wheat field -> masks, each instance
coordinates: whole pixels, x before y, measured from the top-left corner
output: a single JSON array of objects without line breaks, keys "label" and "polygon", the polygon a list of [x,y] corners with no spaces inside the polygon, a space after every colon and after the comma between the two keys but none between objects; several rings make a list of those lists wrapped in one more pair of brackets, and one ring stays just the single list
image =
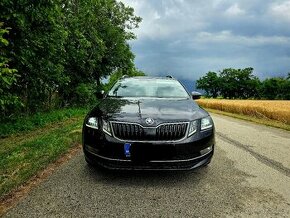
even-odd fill
[{"label": "wheat field", "polygon": [[254,117],[266,119],[279,121],[286,124],[290,124],[290,101],[286,100],[237,100],[215,99],[200,99],[196,102],[201,106],[207,108],[228,112],[233,113],[247,115]]}]

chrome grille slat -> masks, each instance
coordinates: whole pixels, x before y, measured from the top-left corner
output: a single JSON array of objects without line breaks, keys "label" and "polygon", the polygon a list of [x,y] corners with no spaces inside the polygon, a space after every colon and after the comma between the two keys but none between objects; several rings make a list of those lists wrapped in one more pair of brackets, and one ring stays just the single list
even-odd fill
[{"label": "chrome grille slat", "polygon": [[[113,132],[114,137],[115,137],[121,140],[128,141],[176,141],[181,140],[186,137],[187,130],[188,126],[188,122],[174,123],[163,123],[159,125],[156,127],[144,127],[140,124],[132,123],[118,122],[112,121],[111,124]],[[153,128],[156,130],[153,135],[148,133],[147,131]]]}]

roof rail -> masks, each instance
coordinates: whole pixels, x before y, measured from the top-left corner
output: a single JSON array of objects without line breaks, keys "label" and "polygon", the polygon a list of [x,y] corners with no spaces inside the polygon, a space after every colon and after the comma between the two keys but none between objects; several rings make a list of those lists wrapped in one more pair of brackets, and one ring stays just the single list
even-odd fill
[{"label": "roof rail", "polygon": [[172,78],[172,79],[174,78],[170,75],[167,75],[166,78]]}]

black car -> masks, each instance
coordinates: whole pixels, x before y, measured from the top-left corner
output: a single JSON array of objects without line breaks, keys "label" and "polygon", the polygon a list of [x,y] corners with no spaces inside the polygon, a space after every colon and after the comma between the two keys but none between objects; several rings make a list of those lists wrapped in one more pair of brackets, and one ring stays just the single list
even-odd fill
[{"label": "black car", "polygon": [[103,96],[99,104],[86,116],[83,127],[83,149],[86,161],[90,164],[96,164],[103,167],[111,169],[124,169],[128,170],[135,169],[181,170],[192,169],[209,164],[213,156],[215,140],[214,133],[214,124],[208,112],[198,106],[192,99],[196,97],[196,93],[190,96],[181,83],[175,79],[166,77],[165,78],[153,77],[132,77],[120,79],[107,94]]}]

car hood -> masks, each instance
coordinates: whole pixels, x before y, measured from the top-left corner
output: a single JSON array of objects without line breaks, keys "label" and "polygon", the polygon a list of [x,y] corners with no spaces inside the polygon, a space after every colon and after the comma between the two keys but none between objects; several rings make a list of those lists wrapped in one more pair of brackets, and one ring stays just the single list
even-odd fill
[{"label": "car hood", "polygon": [[109,120],[139,123],[145,125],[145,118],[151,118],[155,120],[154,124],[157,125],[163,122],[188,121],[202,118],[203,117],[208,116],[208,113],[202,109],[191,99],[171,99],[153,98],[133,99],[105,98],[90,112],[89,116],[103,117],[105,119]]}]

